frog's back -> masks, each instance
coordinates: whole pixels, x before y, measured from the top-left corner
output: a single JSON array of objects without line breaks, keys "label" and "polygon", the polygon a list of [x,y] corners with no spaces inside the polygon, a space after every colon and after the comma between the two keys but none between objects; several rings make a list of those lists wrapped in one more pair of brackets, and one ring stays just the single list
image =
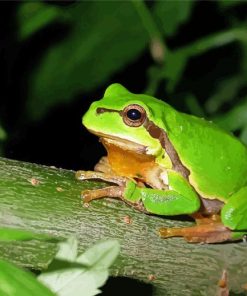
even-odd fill
[{"label": "frog's back", "polygon": [[247,149],[245,145],[232,135],[224,131],[211,122],[205,120],[191,115],[185,114],[176,111],[174,112],[169,112],[164,115],[167,134],[177,152],[183,164],[190,170],[190,174],[189,178],[190,182],[200,194],[204,197],[212,199],[216,198],[224,201],[228,199],[231,195],[242,187],[247,184]]}]

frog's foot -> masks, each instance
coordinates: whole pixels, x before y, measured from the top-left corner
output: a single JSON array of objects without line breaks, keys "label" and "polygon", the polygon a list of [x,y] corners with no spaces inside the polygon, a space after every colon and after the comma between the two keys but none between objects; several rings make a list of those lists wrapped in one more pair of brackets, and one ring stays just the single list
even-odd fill
[{"label": "frog's foot", "polygon": [[211,220],[211,223],[206,223],[206,220],[205,222],[191,227],[177,228],[162,228],[159,230],[159,234],[162,238],[175,237],[184,237],[185,240],[191,243],[214,243],[221,242],[229,240],[232,240],[232,231],[226,227],[220,222],[215,222]]},{"label": "frog's foot", "polygon": [[99,199],[105,197],[107,197],[123,199],[123,194],[126,183],[129,179],[119,176],[111,174],[101,173],[103,172],[87,171],[77,171],[75,176],[77,180],[81,180],[79,181],[85,180],[96,179],[105,181],[110,183],[114,185],[105,187],[105,188],[89,190],[85,190],[81,192],[81,196],[84,202],[87,203],[95,199]]},{"label": "frog's foot", "polygon": [[129,179],[125,177],[119,176],[112,174],[107,174],[102,172],[90,171],[77,171],[75,175],[76,179],[80,181],[94,179],[102,180],[111,183],[116,184],[120,186],[124,186]]},{"label": "frog's foot", "polygon": [[122,199],[124,188],[123,186],[110,186],[101,189],[89,190],[82,191],[81,196],[84,202],[84,203],[88,203],[93,200],[95,199],[99,199],[105,197],[117,198]]}]

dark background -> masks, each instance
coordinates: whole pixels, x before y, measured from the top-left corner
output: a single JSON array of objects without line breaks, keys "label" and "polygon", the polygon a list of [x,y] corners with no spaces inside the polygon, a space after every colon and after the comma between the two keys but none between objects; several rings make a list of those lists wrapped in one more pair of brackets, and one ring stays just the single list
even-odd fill
[{"label": "dark background", "polygon": [[[235,28],[246,29],[247,2],[211,1],[166,2],[160,19],[155,12],[155,6],[162,2],[147,1],[145,6],[171,54],[194,43],[212,38],[216,39],[215,44],[202,52],[198,51],[186,58],[185,66],[177,70],[176,84],[172,89],[168,89],[174,73],[169,73],[176,69],[179,57],[172,58],[165,54],[163,62],[157,63],[150,52],[150,45],[155,37],[146,33],[149,23],[144,23],[131,2],[53,2],[42,2],[42,7],[26,9],[26,15],[22,10],[24,5],[28,6],[28,2],[0,2],[0,18],[1,22],[0,57],[1,88],[0,111],[0,126],[5,132],[5,136],[0,143],[2,156],[10,158],[71,169],[90,169],[105,152],[95,136],[89,134],[81,125],[81,117],[92,101],[101,98],[107,86],[114,82],[119,82],[133,92],[148,92],[157,97],[165,100],[180,110],[216,120],[228,130],[232,130],[245,141],[245,109],[235,116],[243,116],[240,126],[232,126],[231,112],[245,103],[246,89],[246,69],[243,65],[247,55],[247,41],[236,38],[219,46],[222,32],[234,32]],[[107,28],[107,9],[101,13],[102,7],[111,6],[109,13],[114,24],[113,10],[132,10],[136,13],[134,22],[129,20],[127,12],[119,26],[120,32],[115,34],[112,40],[108,37],[88,58],[88,63],[82,62],[80,75],[80,58],[77,64],[78,69],[72,69],[69,78],[73,79],[79,75],[82,82],[82,87],[68,86],[71,90],[74,87],[73,94],[60,99],[63,89],[54,92],[58,97],[44,108],[45,101],[50,99],[42,93],[49,92],[53,87],[53,82],[58,86],[61,79],[61,85],[67,84],[61,75],[66,75],[64,65],[75,53],[76,47],[88,47],[88,36],[82,32],[80,44],[71,38],[71,49],[57,63],[59,73],[52,73],[42,85],[42,90],[32,91],[33,81],[43,79],[38,72],[42,67],[50,49],[54,49],[54,55],[56,59],[56,45],[63,47],[63,42],[69,39],[78,20],[73,20],[73,7],[81,11],[81,20],[97,8],[98,4],[99,15],[95,15],[96,19],[101,17],[104,24],[99,21],[92,33],[97,39],[105,34],[102,30],[115,31],[111,22]],[[44,23],[37,29],[35,15],[48,7],[58,8],[60,12],[51,20],[44,18]],[[99,71],[104,72],[101,68],[102,63],[108,65],[115,63],[115,68],[103,74],[97,79],[98,69],[94,64],[95,73],[88,77],[87,72],[93,62],[98,63]],[[125,37],[135,29],[134,23],[141,28],[138,33],[143,45],[137,49],[134,41]],[[154,78],[150,75],[151,71],[161,73],[153,90],[147,91]],[[21,38],[20,30],[30,22],[31,31],[25,38]],[[112,52],[110,58],[107,52],[117,41],[119,45],[117,58]],[[68,24],[59,13],[70,13],[72,19]],[[165,74],[161,74],[169,62],[172,70]],[[126,51],[130,51],[129,57],[122,63],[122,56]],[[215,104],[219,107],[210,109],[210,104]],[[91,22],[87,20],[88,29],[92,27]],[[238,85],[238,76],[242,79],[242,83]],[[125,27],[125,33],[121,32],[121,26]],[[188,15],[183,16],[185,9]],[[30,110],[30,100],[33,106]],[[106,55],[104,60],[104,50]]]}]

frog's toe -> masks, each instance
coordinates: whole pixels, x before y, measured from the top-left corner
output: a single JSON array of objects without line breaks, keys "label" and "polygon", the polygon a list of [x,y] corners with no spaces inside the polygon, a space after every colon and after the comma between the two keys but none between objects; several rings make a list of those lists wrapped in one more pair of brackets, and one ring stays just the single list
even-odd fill
[{"label": "frog's toe", "polygon": [[95,194],[97,190],[83,190],[81,193],[81,197],[84,203],[88,203],[94,199],[97,199],[101,197],[97,196],[97,194]]},{"label": "frog's toe", "polygon": [[76,179],[80,181],[87,180],[87,179],[91,179],[93,177],[93,173],[95,172],[91,171],[86,171],[78,170],[80,171],[76,171],[75,176]]},{"label": "frog's toe", "polygon": [[84,202],[84,203],[88,203],[93,200],[103,198],[105,197],[118,198],[122,199],[124,188],[125,187],[117,186],[110,186],[105,188],[90,190],[85,190],[81,192],[81,196]]},{"label": "frog's toe", "polygon": [[160,236],[160,237],[164,238],[175,237],[183,236],[183,228],[160,228],[158,232]]},{"label": "frog's toe", "polygon": [[118,186],[124,185],[129,180],[128,178],[112,174],[102,173],[104,172],[88,171],[77,171],[75,174],[75,178],[80,181],[88,180],[92,180],[92,179],[96,180],[100,180],[115,184],[120,185]]}]

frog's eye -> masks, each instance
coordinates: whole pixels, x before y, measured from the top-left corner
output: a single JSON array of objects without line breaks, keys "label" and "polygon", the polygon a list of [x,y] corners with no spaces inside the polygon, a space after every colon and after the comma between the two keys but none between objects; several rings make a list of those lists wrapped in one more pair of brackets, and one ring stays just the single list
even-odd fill
[{"label": "frog's eye", "polygon": [[141,106],[136,104],[131,104],[124,108],[123,112],[122,110],[122,115],[124,123],[132,127],[138,127],[142,125],[145,122],[146,118],[146,113],[145,109]]}]

